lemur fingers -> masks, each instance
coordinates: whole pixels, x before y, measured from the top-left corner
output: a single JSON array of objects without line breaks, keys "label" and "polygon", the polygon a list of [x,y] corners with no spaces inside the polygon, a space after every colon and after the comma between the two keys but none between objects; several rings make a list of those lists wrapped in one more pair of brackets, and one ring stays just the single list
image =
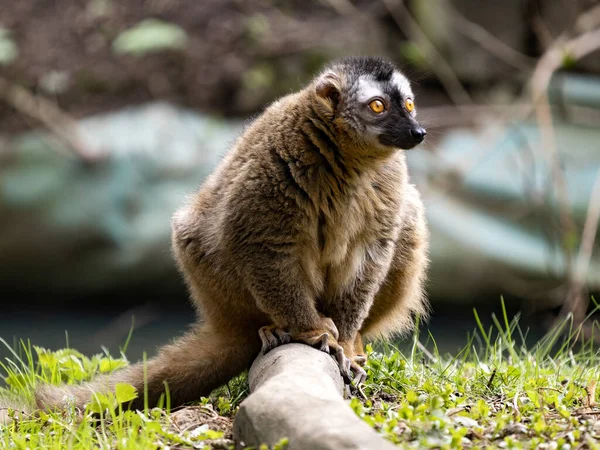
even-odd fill
[{"label": "lemur fingers", "polygon": [[354,375],[353,383],[355,386],[359,386],[365,382],[367,378],[367,374],[364,368],[356,362],[356,359],[351,362],[351,363],[350,367],[354,373],[355,377]]},{"label": "lemur fingers", "polygon": [[366,365],[367,359],[365,355],[363,354],[358,354],[360,355],[356,355],[353,360],[356,364],[362,367],[363,367]]},{"label": "lemur fingers", "polygon": [[364,355],[357,355],[349,358],[345,355],[343,346],[338,343],[337,339],[339,335],[337,328],[331,318],[321,316],[321,322],[322,328],[315,330],[291,333],[275,325],[264,326],[259,329],[259,334],[262,344],[261,352],[264,354],[277,347],[292,342],[297,342],[304,343],[319,350],[334,356],[338,365],[340,372],[346,383],[353,381],[355,385],[363,384],[366,379],[367,375],[365,371],[361,366],[366,363],[366,359]]},{"label": "lemur fingers", "polygon": [[289,343],[291,338],[289,333],[281,328],[274,325],[264,326],[259,329],[259,336],[261,340],[262,344],[261,351],[263,355],[267,353],[271,350],[281,345]]}]

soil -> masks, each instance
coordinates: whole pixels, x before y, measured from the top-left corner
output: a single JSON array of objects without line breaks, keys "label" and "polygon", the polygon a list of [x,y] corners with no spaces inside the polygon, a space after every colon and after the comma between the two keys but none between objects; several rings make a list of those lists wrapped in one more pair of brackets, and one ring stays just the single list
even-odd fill
[{"label": "soil", "polygon": [[202,426],[208,426],[208,430],[219,431],[223,433],[222,438],[203,441],[212,449],[229,449],[234,444],[232,431],[233,427],[233,418],[218,415],[210,405],[203,406],[192,406],[180,408],[172,413],[170,417],[171,428],[173,432],[180,434],[188,432],[192,432]]},{"label": "soil", "polygon": [[[90,0],[56,0],[14,1],[4,0],[0,12],[0,38],[7,31],[18,49],[18,57],[8,65],[0,66],[0,86],[6,80],[55,101],[60,108],[76,118],[154,100],[165,100],[184,106],[224,116],[247,116],[259,110],[267,103],[296,89],[331,59],[352,54],[385,55],[398,62],[418,85],[419,106],[448,104],[448,98],[434,76],[432,69],[423,66],[423,56],[412,61],[416,50],[401,30],[407,27],[396,14],[395,20],[383,2],[368,0]],[[511,95],[520,89],[525,76],[458,32],[446,44],[446,56],[458,70],[461,80],[471,92],[488,91],[500,82],[503,95]],[[539,56],[539,49],[529,41],[536,37],[528,25],[530,20],[508,3],[497,10],[470,0],[452,3],[467,17],[496,34],[509,46],[530,56]],[[186,48],[176,51],[164,51],[137,56],[117,54],[112,47],[116,37],[147,19],[156,19],[179,26],[187,35]],[[544,18],[556,37],[594,0],[573,3],[565,0],[551,7]],[[31,118],[17,112],[5,103],[0,88],[0,133],[40,126]],[[579,68],[584,71],[597,70],[597,51]],[[456,56],[468,55],[467,61]]]},{"label": "soil", "polygon": [[[355,1],[364,16],[351,18],[322,2],[247,0],[211,0],[195,1],[173,0],[45,0],[33,2],[21,1],[3,2],[0,27],[8,30],[18,49],[18,56],[11,64],[0,68],[0,76],[31,91],[48,97],[76,118],[133,104],[160,99],[222,115],[246,115],[257,110],[265,103],[296,88],[332,57],[352,53],[389,54],[392,47],[397,48],[402,37],[396,26],[385,18],[381,2]],[[164,51],[139,57],[115,54],[111,44],[119,34],[149,17],[176,24],[187,33],[187,44],[183,51]],[[2,102],[0,97],[0,131],[15,131],[37,125]],[[364,17],[381,18],[376,24],[365,25]]]}]

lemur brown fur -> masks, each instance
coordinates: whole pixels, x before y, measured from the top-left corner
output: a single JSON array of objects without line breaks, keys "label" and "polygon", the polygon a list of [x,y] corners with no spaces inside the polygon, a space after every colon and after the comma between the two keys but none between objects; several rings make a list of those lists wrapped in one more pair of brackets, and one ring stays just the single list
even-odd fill
[{"label": "lemur brown fur", "polygon": [[[428,233],[419,193],[409,182],[404,151],[363,137],[337,110],[353,99],[344,97],[355,80],[345,71],[361,63],[368,79],[370,63],[388,65],[386,61],[357,58],[333,65],[302,90],[272,103],[246,130],[213,173],[172,220],[172,248],[200,317],[193,329],[147,362],[149,404],[156,403],[167,382],[173,406],[198,399],[250,366],[258,353],[291,340],[316,346],[335,355],[346,378],[351,370],[364,380],[361,364],[364,360],[363,338],[372,339],[407,330],[412,327],[414,314],[426,315],[423,285],[427,263]],[[127,382],[141,393],[131,406],[137,409],[143,405],[144,380],[143,365],[139,363],[81,386],[40,386],[35,394],[38,408],[62,408],[69,400],[82,407],[91,400],[93,393],[113,389],[116,383]]]}]

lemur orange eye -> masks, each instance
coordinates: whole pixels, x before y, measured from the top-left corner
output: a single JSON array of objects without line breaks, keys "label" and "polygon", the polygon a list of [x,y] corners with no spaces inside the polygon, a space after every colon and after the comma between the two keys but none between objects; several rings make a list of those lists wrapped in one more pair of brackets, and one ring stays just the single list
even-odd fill
[{"label": "lemur orange eye", "polygon": [[408,98],[405,101],[405,107],[408,112],[412,112],[414,109],[414,103],[412,99]]},{"label": "lemur orange eye", "polygon": [[383,112],[385,108],[384,104],[381,100],[375,99],[376,100],[372,100],[369,104],[369,108],[374,112],[378,114],[382,113]]}]

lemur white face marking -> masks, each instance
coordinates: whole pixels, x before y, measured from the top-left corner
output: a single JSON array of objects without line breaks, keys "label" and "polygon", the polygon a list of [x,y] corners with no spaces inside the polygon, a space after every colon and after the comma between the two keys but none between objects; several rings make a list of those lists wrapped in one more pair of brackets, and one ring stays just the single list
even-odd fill
[{"label": "lemur white face marking", "polygon": [[[358,80],[358,84],[357,97],[359,102],[366,102],[375,97],[384,97],[383,89],[380,82],[375,81],[371,77],[362,75]],[[413,98],[413,93],[408,80],[402,74],[395,72],[392,76],[390,83],[396,86],[398,90],[404,98]]]},{"label": "lemur white face marking", "polygon": [[404,98],[413,98],[413,93],[408,79],[398,72],[394,72],[392,76],[391,82],[396,85],[397,88]]},{"label": "lemur white face marking", "polygon": [[359,102],[367,102],[375,97],[383,97],[383,91],[379,83],[374,80],[370,77],[363,75],[359,77],[358,82],[357,98]]}]

